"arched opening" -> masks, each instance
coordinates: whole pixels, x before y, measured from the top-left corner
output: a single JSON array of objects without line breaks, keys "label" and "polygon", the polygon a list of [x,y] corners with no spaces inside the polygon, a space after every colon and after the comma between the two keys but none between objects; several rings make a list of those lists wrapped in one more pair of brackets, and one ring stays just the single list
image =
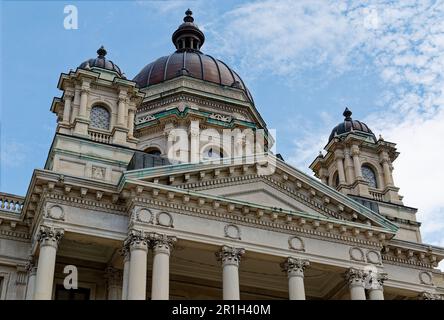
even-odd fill
[{"label": "arched opening", "polygon": [[373,188],[377,188],[377,181],[375,172],[370,166],[366,165],[362,165],[361,168],[362,175],[364,179],[368,182],[369,187]]},{"label": "arched opening", "polygon": [[203,153],[203,160],[215,160],[224,158],[224,154],[222,149],[220,149],[217,147],[208,147]]},{"label": "arched opening", "polygon": [[145,148],[144,152],[150,154],[150,155],[159,156],[161,155],[161,151],[158,148],[154,147],[150,147],[146,149]]},{"label": "arched opening", "polygon": [[105,130],[109,130],[110,126],[110,113],[106,107],[100,105],[96,105],[91,108],[90,119],[90,125],[91,127]]},{"label": "arched opening", "polygon": [[339,186],[339,175],[337,171],[336,171],[333,176],[332,183],[334,184],[332,185],[335,189],[336,188]]}]

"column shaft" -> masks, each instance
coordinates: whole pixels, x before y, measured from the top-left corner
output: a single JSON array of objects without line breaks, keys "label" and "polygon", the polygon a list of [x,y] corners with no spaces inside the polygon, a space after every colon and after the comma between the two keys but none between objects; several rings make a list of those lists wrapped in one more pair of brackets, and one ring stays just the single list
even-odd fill
[{"label": "column shaft", "polygon": [[381,288],[379,289],[370,289],[369,292],[369,300],[384,300],[383,289]]},{"label": "column shaft", "polygon": [[169,300],[169,261],[170,251],[176,239],[175,237],[170,237],[165,235],[161,235],[155,234],[153,237],[153,249],[154,253],[153,262],[152,283],[151,298],[153,300]]},{"label": "column shaft", "polygon": [[387,162],[389,161],[385,161],[384,160],[383,165],[384,178],[386,186],[392,186],[393,184],[392,176],[389,163]]},{"label": "column shaft", "polygon": [[88,90],[86,89],[82,89],[81,92],[80,103],[79,112],[79,116],[83,118],[86,118],[87,116],[87,108],[88,94]]},{"label": "column shaft", "polygon": [[340,184],[344,184],[346,182],[345,178],[344,169],[342,158],[337,158],[336,161],[338,173],[339,182]]},{"label": "column shaft", "polygon": [[70,95],[66,93],[64,94],[66,95],[65,97],[63,115],[63,122],[67,124],[69,124],[70,120],[71,106],[72,98],[72,94]]},{"label": "column shaft", "polygon": [[122,290],[122,300],[127,300],[128,298],[128,286],[129,278],[130,260],[129,251],[125,253],[124,254],[124,266],[123,271]]},{"label": "column shaft", "polygon": [[132,138],[133,137],[134,129],[134,123],[135,113],[133,109],[131,109],[129,110],[128,119],[128,127],[129,131],[128,136]]},{"label": "column shaft", "polygon": [[26,300],[33,300],[35,289],[36,280],[36,276],[37,268],[35,267],[31,267],[29,271],[29,275],[28,280],[26,295]]}]

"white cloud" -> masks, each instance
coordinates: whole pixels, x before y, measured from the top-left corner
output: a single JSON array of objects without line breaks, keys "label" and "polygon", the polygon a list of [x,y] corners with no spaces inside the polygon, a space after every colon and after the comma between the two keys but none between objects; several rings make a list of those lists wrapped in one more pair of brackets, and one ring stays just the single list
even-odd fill
[{"label": "white cloud", "polygon": [[[239,66],[240,73],[249,77],[269,73],[283,77],[290,82],[301,70],[322,69],[327,81],[348,70],[367,64],[378,72],[386,90],[376,103],[379,109],[365,118],[375,132],[383,134],[386,140],[396,142],[401,155],[395,163],[395,180],[405,198],[405,204],[420,207],[418,217],[423,223],[422,233],[425,241],[444,246],[444,192],[442,186],[444,171],[440,162],[444,157],[444,145],[441,140],[444,134],[444,1],[354,1],[347,4],[334,1],[279,1],[265,0],[242,5],[224,15],[219,28],[212,28],[216,41],[217,49]],[[319,137],[313,130],[302,130],[302,135],[295,142],[294,156],[289,160],[301,168],[306,168],[326,142],[325,137]]]},{"label": "white cloud", "polygon": [[1,144],[0,149],[0,168],[9,168],[13,167],[16,168],[22,165],[26,158],[26,151],[27,149],[25,145],[17,142],[10,141]]}]

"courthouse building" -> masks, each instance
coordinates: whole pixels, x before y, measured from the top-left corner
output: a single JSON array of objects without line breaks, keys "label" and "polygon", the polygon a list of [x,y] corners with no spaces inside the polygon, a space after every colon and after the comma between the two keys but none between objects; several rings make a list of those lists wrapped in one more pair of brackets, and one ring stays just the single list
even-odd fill
[{"label": "courthouse building", "polygon": [[[264,120],[257,110],[252,96],[240,76],[225,63],[203,52],[205,36],[195,23],[191,11],[187,10],[184,21],[172,35],[174,52],[149,63],[130,81],[101,46],[96,57],[85,61],[75,69],[61,75],[57,85],[61,92],[60,98],[54,98],[50,110],[56,115],[57,128],[43,169],[34,170],[25,197],[0,192],[0,299],[354,299],[442,299],[444,292],[444,274],[436,268],[444,254],[444,249],[421,242],[420,223],[416,218],[417,209],[406,206],[392,175],[398,153],[395,143],[376,137],[367,124],[357,120],[347,108],[326,142],[325,152],[316,157],[310,166],[315,177],[298,170],[270,151],[274,142]],[[234,132],[228,139],[222,132]]]}]

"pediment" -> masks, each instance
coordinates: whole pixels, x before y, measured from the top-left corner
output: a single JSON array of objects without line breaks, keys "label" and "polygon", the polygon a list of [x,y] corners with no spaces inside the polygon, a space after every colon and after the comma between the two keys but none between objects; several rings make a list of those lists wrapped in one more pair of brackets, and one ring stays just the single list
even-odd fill
[{"label": "pediment", "polygon": [[220,196],[230,199],[263,205],[271,208],[275,207],[293,211],[353,222],[354,223],[385,228],[392,233],[397,231],[397,226],[382,216],[343,194],[325,185],[316,179],[292,167],[280,160],[276,160],[276,168],[272,174],[266,175],[258,174],[257,166],[253,164],[248,165],[242,164],[219,164],[211,163],[183,164],[129,171],[125,173],[125,177],[194,191],[213,196]]},{"label": "pediment", "polygon": [[230,185],[217,185],[210,188],[204,188],[206,189],[199,188],[199,192],[210,195],[220,196],[245,202],[252,203],[275,208],[293,211],[303,212],[321,216],[323,215],[306,204],[296,199],[279,188],[268,184],[258,179],[242,184],[239,184],[234,186]]}]

